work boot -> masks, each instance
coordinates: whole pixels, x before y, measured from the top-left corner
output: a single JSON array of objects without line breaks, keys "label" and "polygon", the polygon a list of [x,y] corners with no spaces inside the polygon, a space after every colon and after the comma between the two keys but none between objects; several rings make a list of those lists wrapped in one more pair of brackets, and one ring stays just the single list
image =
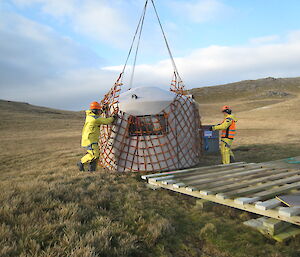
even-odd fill
[{"label": "work boot", "polygon": [[85,171],[84,169],[84,165],[83,162],[82,164],[80,160],[77,164],[77,166],[80,172],[81,171]]},{"label": "work boot", "polygon": [[96,171],[96,168],[98,159],[97,159],[95,160],[94,160],[89,163],[89,167],[88,171],[92,172]]}]

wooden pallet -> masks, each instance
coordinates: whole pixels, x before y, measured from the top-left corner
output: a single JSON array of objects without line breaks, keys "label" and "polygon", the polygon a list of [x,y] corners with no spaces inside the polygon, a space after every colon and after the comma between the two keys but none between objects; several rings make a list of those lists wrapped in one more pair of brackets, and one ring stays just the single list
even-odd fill
[{"label": "wooden pallet", "polygon": [[[290,164],[284,160],[277,160],[279,161],[260,163],[248,163],[242,162],[225,165],[218,165],[203,167],[146,175],[141,178],[147,180],[149,184],[185,194],[254,213],[295,224],[300,226],[300,208],[292,207],[283,207],[283,203],[276,199],[275,196],[288,193],[300,189],[300,165],[297,160]],[[300,161],[300,157],[294,158]]]},{"label": "wooden pallet", "polygon": [[248,221],[243,222],[243,224],[252,228],[260,232],[266,236],[271,238],[279,242],[283,242],[289,239],[297,236],[300,235],[300,227],[296,225],[290,223],[267,217],[260,217],[260,218],[248,220]]}]

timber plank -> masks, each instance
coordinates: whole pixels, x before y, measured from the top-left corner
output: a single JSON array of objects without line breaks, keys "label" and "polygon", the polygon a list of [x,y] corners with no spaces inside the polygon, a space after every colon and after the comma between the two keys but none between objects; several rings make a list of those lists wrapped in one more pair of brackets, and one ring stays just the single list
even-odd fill
[{"label": "timber plank", "polygon": [[174,180],[170,179],[172,180],[165,180],[161,182],[164,184],[173,184],[177,182],[178,181]]},{"label": "timber plank", "polygon": [[280,178],[284,178],[292,175],[299,174],[300,176],[300,170],[298,171],[294,171],[288,172],[288,170],[285,171],[287,172],[282,172],[282,170],[274,171],[275,175],[265,174],[261,177],[253,179],[245,178],[244,177],[242,181],[238,181],[237,183],[232,184],[232,180],[229,186],[225,185],[228,183],[224,182],[225,186],[217,187],[211,189],[210,191],[217,193],[219,192],[221,193],[229,191],[235,189],[244,188],[244,187],[256,184],[267,181],[272,181]]},{"label": "timber plank", "polygon": [[[205,188],[207,188],[210,183],[214,183],[216,180],[215,176],[210,176],[210,178],[205,177],[201,179],[195,180],[179,180],[183,182],[187,187],[192,186],[198,186],[194,188],[198,188],[199,186],[200,185],[205,184]],[[222,177],[222,181],[224,181],[232,178],[236,176],[235,175],[227,174]],[[265,169],[258,169],[260,170],[255,170],[251,171],[251,173],[256,173],[261,171]],[[238,173],[240,177],[242,175],[245,173],[248,174],[248,172],[249,171],[244,171],[240,173]],[[231,181],[227,183],[234,183]],[[179,182],[178,179],[177,182]],[[250,174],[250,170],[249,172]]]},{"label": "timber plank", "polygon": [[262,168],[257,169],[257,167],[250,168],[246,167],[241,167],[243,168],[231,169],[222,171],[218,171],[206,174],[195,175],[186,177],[181,179],[183,181],[188,181],[197,179],[198,180],[202,178],[214,178],[214,180],[223,179],[224,176],[227,175],[239,174],[244,172],[249,171],[256,170],[252,172],[260,172],[257,170],[261,170]]},{"label": "timber plank", "polygon": [[[202,172],[198,174],[180,175],[174,175],[166,176],[155,178],[150,178],[149,181],[154,181],[152,182],[167,180],[172,179],[179,180],[184,183],[187,181],[192,181],[196,179],[198,180],[203,179],[215,178],[214,179],[215,181],[218,177],[222,178],[219,176],[230,174],[228,175],[233,174],[245,171],[250,171],[248,167],[243,167],[239,168],[222,170],[218,170],[211,172],[208,173],[207,171]],[[250,169],[254,169],[258,167],[256,166],[257,167],[253,167]]]},{"label": "timber plank", "polygon": [[[241,182],[245,180],[250,181],[249,179],[259,177],[271,175],[268,173],[272,173],[272,170],[264,169],[258,169],[254,170],[246,170],[246,171],[230,175],[230,174],[224,176],[217,181],[210,184],[206,184],[204,188],[200,186],[199,185],[199,190],[209,189],[210,188],[215,192],[219,192],[223,189],[229,188],[233,183],[238,182],[238,183],[234,185],[240,185]],[[197,188],[197,184],[195,180],[195,183],[189,184],[190,185],[195,185]],[[274,172],[277,173],[277,171]],[[262,173],[265,172],[267,173]],[[229,184],[230,186],[227,185]]]},{"label": "timber plank", "polygon": [[259,199],[259,197],[240,197],[242,198],[238,198],[234,199],[234,202],[237,204],[243,205],[246,204],[250,204],[258,201]]},{"label": "timber plank", "polygon": [[190,172],[182,172],[169,175],[160,176],[156,176],[149,178],[148,179],[148,180],[155,181],[159,181],[176,178],[179,179],[186,178],[184,177],[189,177],[193,175],[204,175],[211,174],[211,172],[228,170],[241,169],[243,168],[239,167],[235,167],[233,168],[225,167],[223,168],[214,169],[198,170],[194,170]]},{"label": "timber plank", "polygon": [[[300,181],[300,176],[298,175],[287,178],[281,179],[271,182],[263,183],[263,184],[250,187],[248,187],[238,190],[230,191],[225,194],[227,198],[230,197],[243,196],[241,195],[251,194],[262,191],[263,192],[267,191],[265,190],[271,188],[274,186],[277,186],[282,185],[286,183],[290,183]],[[265,194],[261,194],[257,194],[251,196],[262,196]],[[220,195],[220,197],[223,197],[221,194]]]},{"label": "timber plank", "polygon": [[[247,173],[247,171],[243,172],[245,173],[241,172],[240,174],[227,175],[225,176],[221,179],[213,182],[206,185],[206,189],[214,188],[223,186],[234,183],[235,182],[239,182],[250,179],[255,178],[269,176],[272,174],[275,174],[281,172],[271,169],[267,169],[263,172],[259,173],[260,172]],[[197,187],[196,180],[194,186]],[[241,179],[240,177],[242,177],[242,181]]]},{"label": "timber plank", "polygon": [[273,236],[274,239],[279,242],[283,242],[288,239],[292,238],[298,235],[300,235],[300,228],[293,226],[289,228],[288,227],[287,231],[285,231],[277,235]]},{"label": "timber plank", "polygon": [[[253,197],[261,197],[261,199],[264,199],[268,197],[275,196],[277,195],[275,194],[279,194],[287,192],[293,189],[297,189],[300,188],[300,182],[295,182],[295,183],[288,184],[278,187],[265,191],[263,191],[253,195]],[[299,179],[297,180],[299,181]]]},{"label": "timber plank", "polygon": [[185,184],[180,182],[180,183],[173,184],[173,187],[176,188],[184,187],[187,185]]},{"label": "timber plank", "polygon": [[259,209],[264,210],[271,209],[277,207],[281,205],[281,202],[278,200],[274,198],[263,202],[259,202],[255,204],[255,207]]},{"label": "timber plank", "polygon": [[232,167],[236,166],[249,165],[254,164],[252,163],[241,162],[237,162],[235,163],[224,165],[222,164],[210,166],[201,167],[197,167],[188,169],[172,171],[167,172],[159,173],[144,175],[141,176],[142,179],[146,180],[153,177],[156,177],[170,175],[183,173],[187,173],[191,171],[198,170],[198,171],[203,170],[214,168],[223,167]]},{"label": "timber plank", "polygon": [[265,226],[267,230],[268,233],[273,236],[276,235],[285,230],[291,226],[293,225],[287,222],[281,221],[277,219],[272,218],[266,219],[268,220],[263,221],[263,226]]},{"label": "timber plank", "polygon": [[185,172],[177,173],[170,175],[152,177],[147,180],[155,181],[159,181],[171,179],[175,179],[173,178],[179,179],[190,178],[194,176],[197,177],[201,177],[216,176],[216,174],[220,174],[222,172],[235,172],[243,170],[247,168],[249,166],[245,165],[241,165],[241,166],[234,167],[228,166],[218,168],[201,170],[194,170],[190,172]]},{"label": "timber plank", "polygon": [[214,187],[216,183],[223,184],[233,183],[232,179],[245,176],[251,174],[256,174],[262,172],[267,171],[267,169],[261,168],[259,169],[255,169],[245,170],[235,173],[236,172],[231,173],[227,173],[221,177],[216,178],[216,176],[210,176],[213,178],[210,178],[210,179],[206,177],[201,179],[187,179],[182,180],[185,184],[190,185],[195,185],[193,186],[201,185],[204,183],[206,183],[207,188],[208,187],[207,183],[211,183],[213,184],[209,187]]},{"label": "timber plank", "polygon": [[295,216],[299,214],[300,214],[300,207],[283,207],[279,208],[279,214],[284,216],[286,217],[290,217]]}]

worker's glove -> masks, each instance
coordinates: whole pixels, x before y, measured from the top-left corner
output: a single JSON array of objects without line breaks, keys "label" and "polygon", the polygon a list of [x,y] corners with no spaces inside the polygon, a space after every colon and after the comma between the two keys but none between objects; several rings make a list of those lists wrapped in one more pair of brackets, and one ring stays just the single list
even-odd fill
[{"label": "worker's glove", "polygon": [[109,105],[108,104],[104,104],[102,107],[103,110],[105,111],[109,110]]},{"label": "worker's glove", "polygon": [[117,113],[115,114],[114,114],[111,116],[115,119],[113,120],[117,120],[119,117]]},{"label": "worker's glove", "polygon": [[103,113],[107,115],[107,113],[109,110],[109,106],[106,104],[105,104],[102,106],[101,113]]}]

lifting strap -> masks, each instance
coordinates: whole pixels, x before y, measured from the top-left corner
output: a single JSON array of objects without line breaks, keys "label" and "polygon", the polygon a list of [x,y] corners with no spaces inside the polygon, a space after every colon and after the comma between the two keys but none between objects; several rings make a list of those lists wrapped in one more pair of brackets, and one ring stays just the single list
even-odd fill
[{"label": "lifting strap", "polygon": [[144,23],[145,15],[146,15],[146,11],[148,0],[146,0],[142,16],[140,24],[140,27],[138,40],[135,53],[134,62],[133,64],[132,71],[129,84],[129,90],[132,87],[135,70],[137,57],[137,56],[139,48],[141,36],[142,35],[142,31]]},{"label": "lifting strap", "polygon": [[173,66],[174,72],[176,74],[176,78],[177,77],[181,80],[179,73],[172,54],[170,48],[169,44],[166,37],[162,24],[157,11],[156,7],[154,3],[154,0],[151,0],[156,16],[161,29],[161,31],[163,35],[166,46]]},{"label": "lifting strap", "polygon": [[[142,13],[141,17],[140,18],[134,35],[129,51],[124,65],[119,77],[117,81],[118,81],[122,82],[123,76],[131,54],[133,49],[134,44],[137,36],[139,34],[138,42],[137,44],[135,56],[135,59],[133,67],[133,71],[131,77],[131,84],[133,80],[133,76],[135,68],[136,60],[139,47],[140,40],[143,27],[144,21],[145,16],[148,2],[148,0],[146,0]],[[131,88],[131,85],[130,86]]]},{"label": "lifting strap", "polygon": [[122,84],[123,79],[123,75],[134,47],[135,41],[137,40],[134,57],[134,60],[132,68],[131,77],[130,75],[129,90],[132,86],[134,77],[137,58],[138,53],[139,49],[142,32],[145,18],[147,8],[149,1],[151,1],[153,7],[164,39],[168,52],[169,56],[171,60],[174,71],[174,75],[177,80],[177,77],[182,84],[182,80],[180,76],[172,54],[170,48],[169,44],[160,19],[155,5],[154,0],[150,0],[146,0],[144,6],[143,10],[136,29],[130,48],[123,68],[117,81],[117,83],[121,82]]}]

